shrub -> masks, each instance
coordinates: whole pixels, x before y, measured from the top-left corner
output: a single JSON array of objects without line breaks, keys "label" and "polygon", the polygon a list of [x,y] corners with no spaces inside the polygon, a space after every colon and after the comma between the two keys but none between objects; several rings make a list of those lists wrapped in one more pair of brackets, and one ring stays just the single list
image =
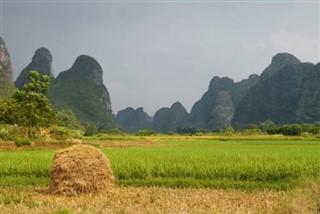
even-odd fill
[{"label": "shrub", "polygon": [[272,132],[276,129],[277,129],[277,125],[272,121],[271,120],[267,120],[263,122],[260,122],[259,126],[260,130],[262,130],[264,132],[269,134],[269,131]]},{"label": "shrub", "polygon": [[154,130],[146,129],[142,130],[140,130],[135,133],[135,135],[140,136],[148,136],[155,135],[156,134]]},{"label": "shrub", "polygon": [[84,135],[87,136],[92,136],[98,133],[97,127],[95,125],[91,124],[86,127]]},{"label": "shrub", "polygon": [[248,124],[246,128],[247,129],[258,129],[258,126],[255,124]]},{"label": "shrub", "polygon": [[61,110],[63,111],[59,111],[57,115],[58,119],[59,126],[63,126],[72,129],[84,130],[84,128],[81,123],[77,118],[73,111],[71,110]]},{"label": "shrub", "polygon": [[311,134],[315,134],[319,133],[320,128],[315,125],[311,124],[302,124],[301,126],[302,132],[306,132]]},{"label": "shrub", "polygon": [[0,139],[7,140],[9,140],[10,136],[9,131],[3,127],[1,128],[0,129]]},{"label": "shrub", "polygon": [[15,141],[15,143],[18,147],[26,145],[31,145],[31,140],[28,138],[17,138]]},{"label": "shrub", "polygon": [[233,127],[229,126],[226,128],[224,129],[226,130],[222,130],[222,133],[227,136],[230,136],[234,134],[235,133],[235,129],[234,131]]},{"label": "shrub", "polygon": [[291,136],[300,136],[302,132],[302,127],[297,124],[291,124],[287,125],[281,126],[279,131],[284,135]]},{"label": "shrub", "polygon": [[51,129],[51,133],[53,137],[59,140],[63,140],[74,137],[79,138],[81,138],[81,134],[78,133],[82,131],[80,130],[74,130],[64,127],[56,126],[58,127],[54,127]]},{"label": "shrub", "polygon": [[195,135],[198,136],[203,136],[203,132],[196,132]]},{"label": "shrub", "polygon": [[242,133],[245,135],[262,135],[265,133],[263,132],[259,129],[255,128],[257,129],[245,129]]},{"label": "shrub", "polygon": [[114,135],[118,135],[123,134],[123,131],[118,128],[111,128],[113,129],[109,129],[104,132],[107,134]]},{"label": "shrub", "polygon": [[12,139],[18,138],[22,136],[22,131],[17,125],[13,125],[3,124],[4,125],[0,125],[0,139],[5,140],[14,140]]},{"label": "shrub", "polygon": [[190,127],[188,126],[186,127],[178,127],[177,129],[177,133],[181,135],[186,135],[184,134],[190,135],[194,135],[197,131],[198,130],[194,127]]}]

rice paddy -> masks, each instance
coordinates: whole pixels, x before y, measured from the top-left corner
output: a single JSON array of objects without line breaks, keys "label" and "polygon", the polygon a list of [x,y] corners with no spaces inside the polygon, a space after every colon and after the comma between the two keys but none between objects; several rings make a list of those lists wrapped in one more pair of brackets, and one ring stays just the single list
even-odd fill
[{"label": "rice paddy", "polygon": [[[155,207],[151,209],[144,209],[144,213],[164,211],[166,205],[169,211],[171,206],[162,204],[156,206],[149,201],[167,200],[165,196],[167,191],[175,197],[179,197],[192,203],[192,199],[205,201],[211,197],[221,191],[228,202],[219,202],[220,204],[226,203],[225,213],[232,213],[232,208],[227,208],[229,202],[239,203],[252,194],[265,195],[266,199],[261,199],[259,205],[246,204],[240,213],[286,213],[289,209],[286,204],[291,192],[307,187],[311,183],[315,184],[317,190],[310,193],[313,202],[310,209],[316,211],[316,204],[320,199],[319,187],[320,169],[320,143],[316,140],[295,140],[285,139],[255,140],[211,139],[195,138],[189,139],[167,138],[165,139],[155,139],[119,142],[97,141],[90,141],[86,143],[99,147],[108,156],[118,186],[115,191],[132,191],[144,194],[148,203]],[[48,183],[50,166],[56,150],[34,150],[10,151],[1,151],[0,158],[0,187],[5,190],[18,187],[35,189],[40,188],[45,192],[45,187]],[[126,202],[121,213],[131,213],[132,206],[142,206],[140,201],[135,203]],[[202,209],[203,213],[214,211],[220,213],[221,209],[212,201],[213,205],[206,209]],[[197,205],[199,209],[181,208],[182,212],[187,210],[191,213],[201,213],[201,206]],[[5,200],[9,193],[3,194],[0,203],[4,210]],[[230,199],[231,192],[242,195],[237,199]],[[121,207],[115,206],[109,213],[121,211]],[[65,206],[70,207],[70,213],[76,213],[70,204]],[[268,207],[264,203],[273,204],[272,208]],[[119,194],[115,193],[106,193],[105,197],[112,197],[107,194]],[[186,196],[194,190],[193,196]],[[43,194],[44,198],[49,196]],[[205,196],[207,193],[212,196]],[[269,195],[273,199],[268,199]]]}]

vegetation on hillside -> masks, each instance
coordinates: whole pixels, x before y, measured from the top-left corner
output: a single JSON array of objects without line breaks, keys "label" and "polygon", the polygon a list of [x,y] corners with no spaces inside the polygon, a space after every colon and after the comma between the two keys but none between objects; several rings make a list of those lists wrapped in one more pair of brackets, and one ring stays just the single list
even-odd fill
[{"label": "vegetation on hillside", "polygon": [[60,111],[71,110],[84,127],[93,124],[99,129],[104,129],[116,127],[112,114],[111,103],[109,93],[103,82],[102,78],[103,72],[101,67],[95,59],[89,56],[83,55],[78,57],[73,65],[69,70],[61,72],[52,82],[52,87],[48,94],[48,97],[53,106]]}]

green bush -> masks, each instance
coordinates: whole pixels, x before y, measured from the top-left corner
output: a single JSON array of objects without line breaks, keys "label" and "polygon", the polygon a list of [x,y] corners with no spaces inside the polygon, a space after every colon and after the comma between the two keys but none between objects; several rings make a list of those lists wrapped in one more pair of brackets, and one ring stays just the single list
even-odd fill
[{"label": "green bush", "polygon": [[64,140],[70,138],[82,138],[83,136],[83,131],[81,130],[76,130],[65,127],[57,126],[51,128],[51,132],[50,134],[56,139],[60,140]]},{"label": "green bush", "polygon": [[280,128],[279,132],[286,136],[300,136],[302,132],[302,129],[300,125],[296,124],[288,124],[290,125],[285,125],[281,127]]},{"label": "green bush", "polygon": [[267,132],[269,134],[282,134],[286,136],[301,136],[299,135],[307,136],[316,135],[320,133],[320,127],[319,127],[315,124],[285,124],[280,127],[268,129]]},{"label": "green bush", "polygon": [[27,138],[17,138],[15,141],[15,143],[18,147],[26,145],[31,145],[31,140]]},{"label": "green bush", "polygon": [[222,133],[227,136],[231,136],[231,135],[235,134],[235,129],[234,131],[233,127],[229,126],[223,130],[221,130],[221,134]]},{"label": "green bush", "polygon": [[98,133],[98,131],[97,127],[93,124],[90,124],[86,127],[84,135],[87,136],[92,136]]},{"label": "green bush", "polygon": [[154,135],[157,133],[153,130],[147,129],[143,130],[140,130],[135,133],[136,136],[149,136]]},{"label": "green bush", "polygon": [[315,134],[320,133],[320,128],[315,125],[311,124],[302,124],[303,125],[300,125],[303,133],[304,132],[312,134]]},{"label": "green bush", "polygon": [[272,133],[276,128],[277,130],[277,126],[273,121],[269,120],[267,120],[263,122],[260,122],[259,127],[259,129],[263,131],[264,132],[269,134],[270,131]]},{"label": "green bush", "polygon": [[19,137],[23,136],[21,128],[20,128],[16,125],[1,124],[0,127],[0,139],[5,140],[12,140]]},{"label": "green bush", "polygon": [[177,129],[177,133],[180,135],[194,135],[197,131],[198,130],[194,127],[190,127],[189,126],[185,127],[178,127]]},{"label": "green bush", "polygon": [[264,133],[264,132],[257,128],[253,128],[251,129],[246,129],[242,131],[242,134],[247,135],[263,135]]},{"label": "green bush", "polygon": [[119,135],[124,134],[124,132],[118,128],[111,128],[113,129],[109,129],[105,131],[104,132],[104,133],[112,135]]},{"label": "green bush", "polygon": [[59,126],[67,127],[68,128],[73,129],[84,130],[84,128],[80,121],[78,120],[76,116],[72,110],[62,110],[57,113],[58,120]]},{"label": "green bush", "polygon": [[246,128],[246,129],[250,130],[254,130],[259,128],[258,127],[256,124],[248,124]]},{"label": "green bush", "polygon": [[0,127],[0,139],[7,140],[11,139],[10,138],[10,135],[8,130],[2,127],[1,129]]},{"label": "green bush", "polygon": [[203,132],[197,132],[196,131],[195,136],[203,136]]}]

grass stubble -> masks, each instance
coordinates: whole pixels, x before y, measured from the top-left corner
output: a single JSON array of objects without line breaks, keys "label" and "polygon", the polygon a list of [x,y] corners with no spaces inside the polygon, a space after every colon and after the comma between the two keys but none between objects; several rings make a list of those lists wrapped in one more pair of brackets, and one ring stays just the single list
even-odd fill
[{"label": "grass stubble", "polygon": [[28,187],[23,187],[17,190],[11,187],[1,189],[2,200],[0,204],[0,213],[40,213],[118,213],[287,213],[282,207],[283,202],[286,197],[286,193],[282,191],[274,191],[270,190],[258,191],[247,191],[231,189],[227,190],[213,189],[170,188],[154,187],[116,187],[109,192],[104,194],[82,195],[72,197],[60,196],[53,196],[47,193],[46,186],[38,187],[30,186]]}]

